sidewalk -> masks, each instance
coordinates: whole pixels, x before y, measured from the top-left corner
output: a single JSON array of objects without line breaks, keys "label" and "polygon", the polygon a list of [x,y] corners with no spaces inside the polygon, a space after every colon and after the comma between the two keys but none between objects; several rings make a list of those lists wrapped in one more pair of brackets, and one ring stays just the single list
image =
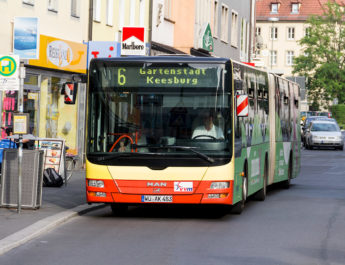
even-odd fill
[{"label": "sidewalk", "polygon": [[40,208],[36,210],[28,209],[21,209],[21,213],[18,213],[16,208],[0,208],[0,255],[21,244],[50,230],[73,217],[96,208],[103,207],[103,204],[86,205],[85,186],[85,170],[78,170],[74,172],[72,177],[67,184],[59,188],[47,187],[43,187],[42,204]]}]

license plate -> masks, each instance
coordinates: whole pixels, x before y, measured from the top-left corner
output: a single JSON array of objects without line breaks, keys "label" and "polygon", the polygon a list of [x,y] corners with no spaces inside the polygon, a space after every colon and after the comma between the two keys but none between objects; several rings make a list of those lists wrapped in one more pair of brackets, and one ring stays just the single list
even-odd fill
[{"label": "license plate", "polygon": [[171,203],[173,200],[173,196],[169,195],[161,196],[163,195],[142,195],[141,200],[143,202],[156,202],[167,203]]}]

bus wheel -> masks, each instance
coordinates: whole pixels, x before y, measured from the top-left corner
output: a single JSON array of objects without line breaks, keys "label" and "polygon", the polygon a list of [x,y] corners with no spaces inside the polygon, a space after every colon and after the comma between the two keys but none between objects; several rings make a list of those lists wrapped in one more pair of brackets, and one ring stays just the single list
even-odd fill
[{"label": "bus wheel", "polygon": [[113,203],[111,204],[110,204],[112,212],[114,216],[121,216],[125,214],[128,210],[128,205],[124,204]]},{"label": "bus wheel", "polygon": [[242,177],[242,197],[241,201],[240,201],[232,207],[231,212],[231,213],[236,214],[241,214],[244,208],[247,196],[248,190],[247,174],[244,174],[246,175]]},{"label": "bus wheel", "polygon": [[264,201],[266,197],[267,191],[267,161],[265,161],[264,169],[263,184],[263,188],[256,193],[254,197],[256,200],[260,201]]}]

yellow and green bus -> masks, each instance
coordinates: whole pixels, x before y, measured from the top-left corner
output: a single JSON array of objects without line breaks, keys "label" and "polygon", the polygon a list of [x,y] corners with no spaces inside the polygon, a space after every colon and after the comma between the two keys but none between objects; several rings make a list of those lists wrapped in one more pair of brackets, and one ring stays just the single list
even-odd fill
[{"label": "yellow and green bus", "polygon": [[300,127],[299,107],[300,97],[299,86],[295,83],[270,73],[224,58],[181,56],[170,56],[138,57],[130,57],[93,59],[90,63],[87,98],[86,178],[86,195],[88,203],[109,203],[114,213],[126,211],[129,205],[154,204],[203,204],[228,205],[236,213],[241,213],[248,197],[252,195],[259,200],[265,200],[267,186],[281,181],[288,188],[291,179],[296,177],[300,169]]}]

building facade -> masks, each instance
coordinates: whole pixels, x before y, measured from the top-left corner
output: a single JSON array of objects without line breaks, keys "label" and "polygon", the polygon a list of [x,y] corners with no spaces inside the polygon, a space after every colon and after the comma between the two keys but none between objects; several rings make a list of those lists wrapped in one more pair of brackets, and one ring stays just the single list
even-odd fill
[{"label": "building facade", "polygon": [[[91,0],[87,1],[77,0],[0,0],[0,22],[2,26],[0,30],[0,55],[17,54],[18,50],[14,49],[16,41],[20,42],[21,37],[16,35],[17,19],[35,18],[38,26],[29,35],[39,40],[33,51],[37,56],[20,57],[20,61],[24,64],[26,71],[24,86],[24,112],[30,113],[30,133],[39,138],[63,138],[73,154],[83,155],[84,149],[84,136],[86,88],[85,78],[90,60],[99,57],[116,57],[121,56],[122,27],[145,27],[146,54],[156,55],[163,54],[190,54],[198,56],[212,56],[227,57],[238,61],[251,62],[255,6],[255,0]],[[0,93],[1,124],[4,129],[1,133],[1,138],[6,138],[5,129],[13,126],[13,112],[18,110],[18,91],[8,89]],[[64,104],[64,83],[74,83],[78,90],[76,104]],[[18,32],[28,31],[23,23]]]},{"label": "building facade", "polygon": [[166,53],[183,53],[198,56],[214,56],[225,57],[244,62],[250,62],[252,57],[253,37],[255,17],[255,0],[249,0],[240,1],[230,0],[190,0],[186,1],[180,0],[153,0],[152,25],[152,39],[153,43],[152,47],[158,46],[162,46],[166,48]]},{"label": "building facade", "polygon": [[90,40],[95,41],[114,41],[120,44],[122,36],[122,27],[145,27],[145,40],[149,42],[150,38],[149,11],[150,13],[150,0],[92,0],[93,7],[92,8],[92,27]]},{"label": "building facade", "polygon": [[[0,55],[11,55],[21,51],[19,58],[25,67],[26,76],[24,82],[24,106],[23,111],[29,113],[30,118],[29,123],[30,133],[37,137],[44,138],[61,138],[65,140],[70,152],[74,154],[82,154],[84,145],[85,97],[85,84],[80,83],[80,76],[86,74],[87,46],[83,43],[87,40],[88,28],[88,2],[79,0],[62,1],[54,0],[47,1],[29,0],[0,0],[0,22],[2,26],[0,30]],[[18,90],[8,89],[0,93],[1,122],[2,128],[11,128],[13,124],[13,112],[18,111]],[[67,82],[76,82],[79,92],[76,104],[64,105],[63,84]],[[23,33],[28,31],[28,25],[19,22],[29,18],[38,18],[37,27],[26,35],[26,39],[22,42]],[[34,38],[39,40],[35,47],[28,48],[27,56],[22,53],[29,40]],[[6,137],[5,130],[2,130],[1,138]],[[38,54],[32,58],[30,54]]]},{"label": "building facade", "polygon": [[284,1],[270,0],[256,0],[256,31],[255,60],[256,64],[275,73],[298,82],[301,86],[301,110],[305,111],[309,110],[307,102],[304,77],[295,76],[292,74],[294,58],[301,55],[303,49],[298,42],[307,34],[308,26],[306,22],[310,15],[321,15],[323,12],[323,6],[328,2],[325,0],[288,0]]},{"label": "building facade", "polygon": [[237,0],[218,0],[216,1],[211,1],[211,6],[206,9],[211,10],[211,25],[214,41],[214,55],[226,57],[233,59],[240,62],[251,62],[252,58],[252,51],[254,38],[253,37],[255,17],[255,1],[249,0],[235,1]]}]

